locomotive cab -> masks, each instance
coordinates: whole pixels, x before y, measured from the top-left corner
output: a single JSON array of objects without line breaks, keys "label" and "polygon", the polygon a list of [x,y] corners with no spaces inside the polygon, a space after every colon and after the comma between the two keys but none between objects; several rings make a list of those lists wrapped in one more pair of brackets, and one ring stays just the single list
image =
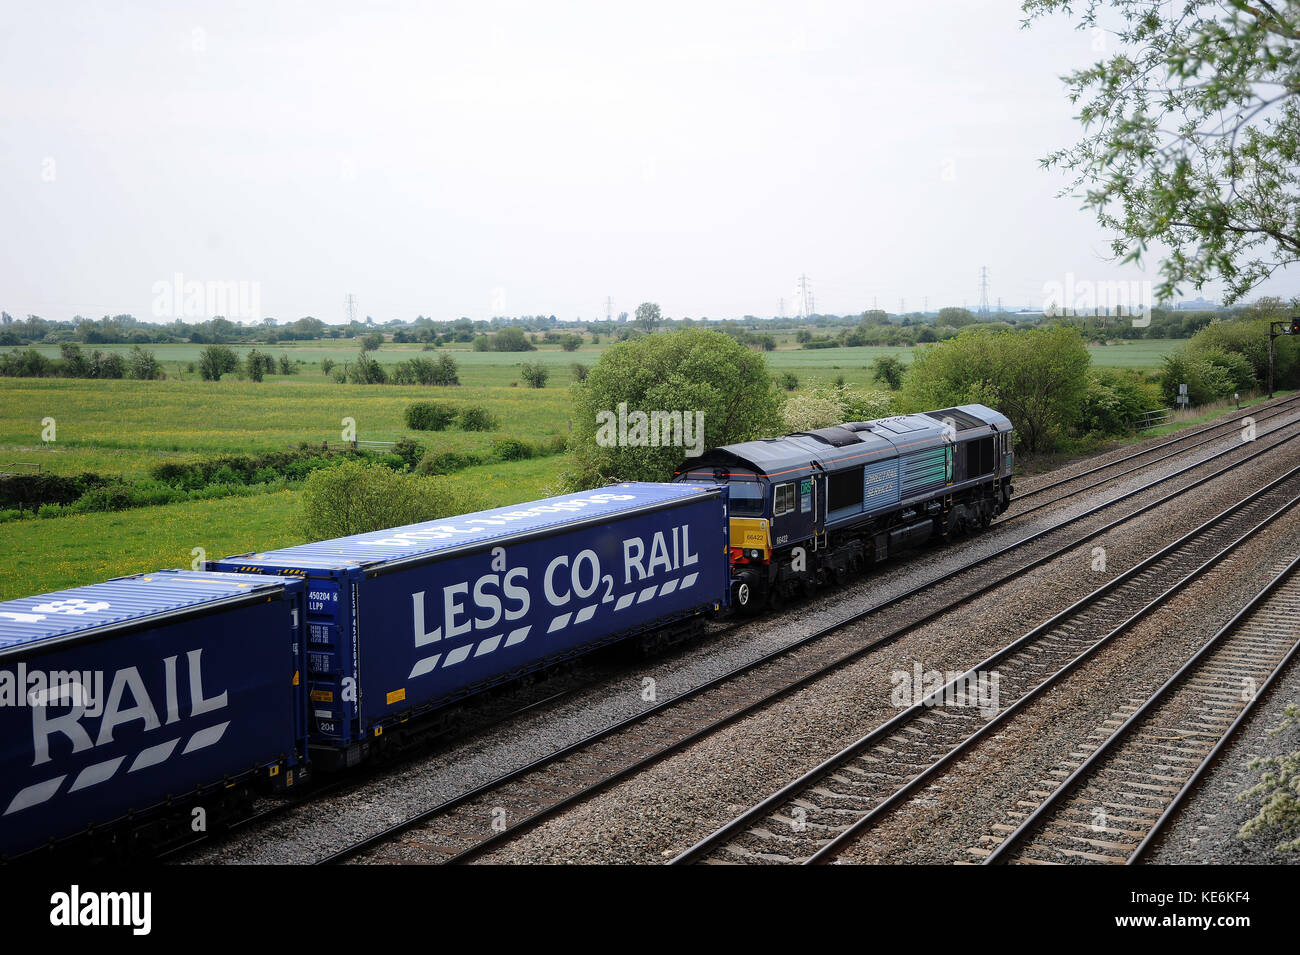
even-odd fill
[{"label": "locomotive cab", "polygon": [[719,484],[728,486],[730,559],[733,564],[764,563],[770,559],[773,546],[773,513],[770,484],[766,477],[745,469],[732,470],[725,467],[702,467],[698,465],[686,472],[677,474],[677,481]]},{"label": "locomotive cab", "polygon": [[733,582],[732,601],[737,610],[745,611],[768,598],[779,560],[789,560],[792,546],[814,546],[821,534],[825,508],[820,505],[823,495],[811,453],[791,461],[788,438],[752,442],[738,448],[716,449],[702,458],[690,461],[674,477],[678,481],[726,484],[729,489],[729,543]]}]

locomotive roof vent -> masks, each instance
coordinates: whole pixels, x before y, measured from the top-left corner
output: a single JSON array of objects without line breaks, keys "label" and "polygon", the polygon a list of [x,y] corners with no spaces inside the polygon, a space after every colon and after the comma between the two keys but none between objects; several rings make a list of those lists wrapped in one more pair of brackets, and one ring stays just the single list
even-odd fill
[{"label": "locomotive roof vent", "polygon": [[838,426],[833,426],[812,431],[798,433],[799,436],[806,436],[828,445],[838,448],[860,443],[861,440],[856,433],[844,427]]},{"label": "locomotive roof vent", "polygon": [[950,419],[955,429],[961,431],[986,427],[987,423],[975,417],[969,413],[955,408],[951,408],[942,410],[927,412],[926,415],[946,424],[945,419]]}]

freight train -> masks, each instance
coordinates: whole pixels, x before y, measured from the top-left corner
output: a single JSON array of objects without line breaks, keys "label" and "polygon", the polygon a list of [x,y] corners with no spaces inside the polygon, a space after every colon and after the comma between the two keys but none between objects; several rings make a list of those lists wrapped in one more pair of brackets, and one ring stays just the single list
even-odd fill
[{"label": "freight train", "polygon": [[696,633],[711,615],[730,609],[752,611],[860,570],[901,547],[986,525],[1011,500],[1011,422],[986,406],[970,405],[713,449],[681,470],[672,483],[619,485],[372,533],[211,561],[200,571],[166,570],[0,603],[0,859],[23,857],[70,844],[129,854],[136,845],[162,845],[243,811],[250,793],[302,786],[314,771],[349,768],[430,731],[455,702],[628,638],[661,640]]}]

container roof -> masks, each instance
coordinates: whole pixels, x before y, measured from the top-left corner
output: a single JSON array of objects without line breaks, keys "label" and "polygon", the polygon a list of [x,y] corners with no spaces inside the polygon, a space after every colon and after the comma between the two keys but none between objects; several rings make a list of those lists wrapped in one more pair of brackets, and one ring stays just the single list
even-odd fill
[{"label": "container roof", "polygon": [[220,563],[267,570],[338,571],[353,568],[364,568],[405,559],[416,559],[517,537],[538,534],[557,527],[663,506],[713,492],[691,485],[659,483],[626,483],[517,505],[469,513],[464,515],[274,550],[224,558]]},{"label": "container roof", "polygon": [[116,627],[208,607],[212,605],[274,591],[294,581],[268,576],[174,570],[164,570],[152,573],[135,575],[75,588],[0,602],[0,654],[28,644]]}]

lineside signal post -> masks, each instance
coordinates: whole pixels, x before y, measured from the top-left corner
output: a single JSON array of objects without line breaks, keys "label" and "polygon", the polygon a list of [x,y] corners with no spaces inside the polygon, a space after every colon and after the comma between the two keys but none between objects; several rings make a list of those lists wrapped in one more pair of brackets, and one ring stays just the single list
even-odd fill
[{"label": "lineside signal post", "polygon": [[1270,322],[1268,358],[1269,363],[1268,372],[1268,395],[1270,399],[1274,396],[1274,340],[1280,335],[1295,335],[1300,336],[1300,315],[1285,321],[1274,321]]}]

